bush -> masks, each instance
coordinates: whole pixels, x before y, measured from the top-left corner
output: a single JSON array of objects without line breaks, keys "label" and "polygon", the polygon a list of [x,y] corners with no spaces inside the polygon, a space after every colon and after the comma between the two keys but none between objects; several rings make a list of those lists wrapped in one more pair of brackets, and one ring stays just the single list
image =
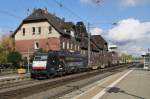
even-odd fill
[{"label": "bush", "polygon": [[18,52],[10,52],[7,57],[7,61],[10,63],[11,63],[15,66],[17,67],[20,62],[22,61],[22,57],[20,53]]}]

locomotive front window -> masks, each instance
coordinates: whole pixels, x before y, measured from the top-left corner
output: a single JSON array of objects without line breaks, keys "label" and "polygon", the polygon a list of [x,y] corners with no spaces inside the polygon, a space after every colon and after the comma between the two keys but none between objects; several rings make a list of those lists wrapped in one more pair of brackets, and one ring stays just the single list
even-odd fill
[{"label": "locomotive front window", "polygon": [[35,56],[34,59],[36,61],[43,61],[47,60],[47,55],[43,55],[45,56]]}]

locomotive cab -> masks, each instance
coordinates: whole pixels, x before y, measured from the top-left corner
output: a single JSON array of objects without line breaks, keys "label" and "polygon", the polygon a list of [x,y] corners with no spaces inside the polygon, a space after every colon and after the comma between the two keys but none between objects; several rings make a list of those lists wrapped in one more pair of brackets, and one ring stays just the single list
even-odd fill
[{"label": "locomotive cab", "polygon": [[38,54],[36,55],[35,55],[32,66],[31,78],[43,78],[47,76],[46,73],[47,75],[46,71],[46,68],[48,56],[47,54],[39,54],[41,55]]}]

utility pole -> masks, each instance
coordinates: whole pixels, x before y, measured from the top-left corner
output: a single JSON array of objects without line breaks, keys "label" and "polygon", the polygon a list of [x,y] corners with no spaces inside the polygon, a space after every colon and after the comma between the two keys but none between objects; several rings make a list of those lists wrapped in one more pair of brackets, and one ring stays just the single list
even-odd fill
[{"label": "utility pole", "polygon": [[30,69],[29,65],[30,67],[30,60],[29,59],[30,55],[29,48],[28,49],[28,73],[30,72],[29,68]]},{"label": "utility pole", "polygon": [[89,22],[87,27],[88,31],[87,29],[88,35],[88,67],[90,67],[91,63],[90,59],[91,57],[91,49],[90,36],[91,36],[90,29],[90,24]]}]

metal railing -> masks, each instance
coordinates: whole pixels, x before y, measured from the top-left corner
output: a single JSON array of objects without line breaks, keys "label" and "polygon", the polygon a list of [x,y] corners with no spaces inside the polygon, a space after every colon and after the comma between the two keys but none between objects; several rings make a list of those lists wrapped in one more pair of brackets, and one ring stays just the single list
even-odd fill
[{"label": "metal railing", "polygon": [[11,74],[16,74],[17,73],[17,69],[0,69],[0,75]]}]

